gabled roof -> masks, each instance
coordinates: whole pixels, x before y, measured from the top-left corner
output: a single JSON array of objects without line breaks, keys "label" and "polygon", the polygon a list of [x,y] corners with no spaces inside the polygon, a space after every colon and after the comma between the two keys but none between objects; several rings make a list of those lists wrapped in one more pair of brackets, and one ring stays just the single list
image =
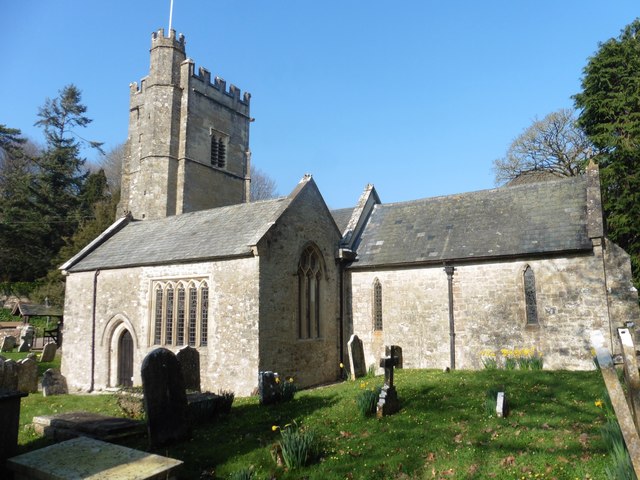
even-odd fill
[{"label": "gabled roof", "polygon": [[346,229],[348,225],[354,210],[354,208],[344,208],[342,209],[331,210],[330,212],[340,231],[342,235]]},{"label": "gabled roof", "polygon": [[62,317],[63,313],[62,308],[55,306],[17,302],[13,308],[11,314],[15,316],[29,317],[34,316],[41,316]]},{"label": "gabled roof", "polygon": [[442,263],[446,261],[590,250],[592,246],[587,230],[587,180],[584,176],[565,179],[419,200],[401,203],[376,205],[361,238],[357,260],[350,268],[423,263]]},{"label": "gabled roof", "polygon": [[61,267],[70,272],[171,263],[180,263],[230,257],[249,256],[253,254],[252,249],[281,215],[295,197],[294,193],[290,196],[271,200],[233,205],[207,210],[182,214],[154,220],[132,220],[118,231],[80,258],[75,257]]}]

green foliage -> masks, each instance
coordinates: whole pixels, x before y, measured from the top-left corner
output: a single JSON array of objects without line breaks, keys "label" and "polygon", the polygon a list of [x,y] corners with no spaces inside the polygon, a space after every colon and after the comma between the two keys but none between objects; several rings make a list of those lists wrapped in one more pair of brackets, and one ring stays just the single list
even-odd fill
[{"label": "green foliage", "polygon": [[218,393],[219,397],[218,404],[218,412],[221,414],[229,414],[234,400],[235,396],[234,392],[225,390],[220,390]]},{"label": "green foliage", "polygon": [[[605,479],[609,458],[599,432],[605,420],[594,400],[602,395],[603,384],[600,372],[532,371],[451,371],[402,369],[395,372],[395,381],[402,407],[399,413],[374,421],[360,417],[355,411],[355,399],[360,389],[358,382],[344,382],[322,388],[298,391],[294,402],[275,404],[265,409],[256,397],[236,398],[231,414],[209,424],[197,426],[189,439],[156,452],[185,462],[179,478],[192,479],[215,467],[216,478],[228,478],[231,473],[253,465],[263,478],[283,480],[317,479],[418,479],[427,478],[512,480],[516,478]],[[56,412],[85,410],[120,415],[112,395],[60,396],[43,398],[39,393],[21,399],[20,443],[23,451],[40,447],[25,430],[34,415],[48,415]],[[313,431],[323,451],[317,461],[301,470],[289,471],[274,464],[270,446],[281,439],[280,432],[271,430],[273,425],[283,425],[293,419]],[[511,414],[506,420],[485,414],[486,391],[501,385],[508,391]],[[126,440],[126,446],[147,450],[147,438]]]},{"label": "green foliage", "polygon": [[607,478],[610,480],[637,480],[629,454],[626,448],[622,432],[616,419],[609,417],[606,424],[602,427],[601,432],[602,437],[609,450],[610,464],[606,469]]},{"label": "green foliage", "polygon": [[251,467],[246,467],[242,469],[234,472],[229,475],[229,480],[255,480],[258,478],[255,470]]},{"label": "green foliage", "polygon": [[608,236],[630,254],[636,287],[640,287],[640,203],[637,196],[640,189],[640,19],[636,19],[622,31],[618,38],[613,38],[601,43],[598,50],[589,60],[582,79],[582,92],[574,96],[575,104],[581,111],[578,122],[601,153],[597,158],[600,169],[603,197],[603,205],[607,221]]},{"label": "green foliage", "polygon": [[285,381],[281,381],[279,384],[280,386],[280,397],[281,401],[287,402],[293,400],[297,391],[297,387],[294,382],[293,378],[290,378]]},{"label": "green foliage", "polygon": [[291,470],[300,468],[311,462],[316,458],[318,451],[318,443],[316,440],[314,432],[309,429],[299,427],[295,422],[280,429],[281,437],[279,445],[283,460],[286,466]]},{"label": "green foliage", "polygon": [[359,412],[362,417],[367,417],[376,414],[377,405],[381,389],[380,387],[370,388],[365,388],[361,391],[359,393],[356,399],[356,404]]}]

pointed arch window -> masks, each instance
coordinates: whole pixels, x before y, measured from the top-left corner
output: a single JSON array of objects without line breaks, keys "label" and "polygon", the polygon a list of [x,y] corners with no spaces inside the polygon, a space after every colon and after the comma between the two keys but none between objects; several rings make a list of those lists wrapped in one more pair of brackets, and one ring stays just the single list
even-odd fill
[{"label": "pointed arch window", "polygon": [[382,287],[381,283],[378,278],[375,278],[373,284],[372,306],[373,316],[373,327],[374,331],[382,331],[383,329],[382,299]]},{"label": "pointed arch window", "polygon": [[150,319],[150,342],[156,345],[179,346],[187,344],[191,346],[207,346],[207,334],[209,315],[208,283],[203,280],[173,280],[171,281],[157,281],[153,283],[152,305]]},{"label": "pointed arch window", "polygon": [[322,257],[318,249],[313,245],[309,245],[303,252],[300,259],[298,269],[298,291],[299,295],[298,318],[298,335],[299,339],[319,338],[321,334],[320,315],[320,294],[323,262]]},{"label": "pointed arch window", "polygon": [[535,276],[533,271],[529,265],[527,265],[524,270],[523,274],[524,294],[525,303],[526,325],[538,325],[537,299],[536,294]]}]

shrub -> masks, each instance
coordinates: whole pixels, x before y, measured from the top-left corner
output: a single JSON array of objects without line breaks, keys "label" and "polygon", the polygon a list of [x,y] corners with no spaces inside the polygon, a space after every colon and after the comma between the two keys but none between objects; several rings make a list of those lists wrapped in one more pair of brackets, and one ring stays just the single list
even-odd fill
[{"label": "shrub", "polygon": [[218,399],[218,413],[222,414],[226,414],[230,413],[231,409],[235,396],[234,392],[225,390],[220,390],[218,393],[219,398]]},{"label": "shrub", "polygon": [[366,417],[375,414],[379,397],[381,390],[380,386],[372,389],[365,388],[360,392],[356,400],[357,406],[361,416]]},{"label": "shrub", "polygon": [[294,397],[297,391],[297,388],[294,382],[293,378],[290,377],[285,381],[279,383],[280,387],[280,395],[281,401],[291,401]]},{"label": "shrub", "polygon": [[282,459],[287,468],[291,470],[302,467],[312,462],[318,454],[318,445],[314,433],[310,430],[301,428],[295,423],[286,426],[280,430],[281,436],[279,443],[279,447],[282,455]]},{"label": "shrub", "polygon": [[231,473],[228,480],[253,480],[257,479],[256,473],[252,467],[247,467],[235,472]]}]

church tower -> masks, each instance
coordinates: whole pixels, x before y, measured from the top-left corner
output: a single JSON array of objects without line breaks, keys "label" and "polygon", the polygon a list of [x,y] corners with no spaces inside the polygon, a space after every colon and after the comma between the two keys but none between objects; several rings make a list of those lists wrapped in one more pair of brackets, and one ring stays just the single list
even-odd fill
[{"label": "church tower", "polygon": [[126,156],[123,163],[121,200],[118,210],[118,216],[130,211],[135,219],[151,219],[249,201],[250,167],[249,137],[250,111],[250,94],[246,92],[242,96],[238,88],[217,77],[212,80],[210,72],[201,67],[196,74],[194,61],[186,57],[184,35],[177,37],[173,29],[167,38],[162,30],[152,33],[149,75],[141,80],[139,87],[136,83],[131,84],[129,127]]}]

